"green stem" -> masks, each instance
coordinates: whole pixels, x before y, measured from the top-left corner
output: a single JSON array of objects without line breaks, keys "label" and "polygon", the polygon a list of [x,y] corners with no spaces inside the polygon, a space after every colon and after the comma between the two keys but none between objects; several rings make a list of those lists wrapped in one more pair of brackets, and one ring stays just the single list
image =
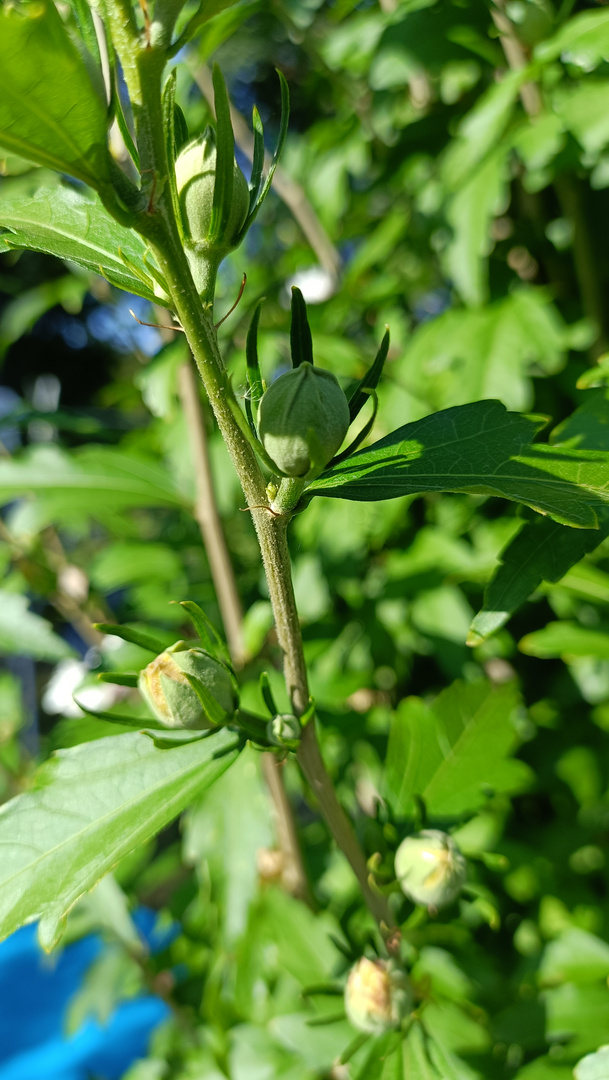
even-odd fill
[{"label": "green stem", "polygon": [[[234,415],[235,400],[218,345],[212,311],[214,276],[211,268],[203,300],[199,295],[180,239],[167,180],[167,161],[161,108],[161,79],[164,62],[159,62],[160,53],[133,40],[131,27],[127,27],[126,36],[114,42],[122,61],[129,90],[135,96],[134,111],[142,171],[151,173],[149,207],[138,215],[136,228],[150,243],[166,281],[176,315],[184,331],[252,515],[258,539],[276,625],[277,638],[282,652],[286,685],[295,714],[303,715],[310,701],[301,632],[292,583],[290,558],[286,536],[289,514],[273,513],[269,507],[265,480],[250,440]],[[329,829],[352,866],[368,908],[384,932],[389,933],[393,924],[387,902],[369,887],[367,862],[349,820],[338,800],[318,746],[314,721],[305,726],[297,757],[305,777],[317,797]],[[124,57],[122,49],[136,47],[136,55]],[[112,0],[119,13],[122,0]],[[112,23],[113,33],[119,18]]]}]

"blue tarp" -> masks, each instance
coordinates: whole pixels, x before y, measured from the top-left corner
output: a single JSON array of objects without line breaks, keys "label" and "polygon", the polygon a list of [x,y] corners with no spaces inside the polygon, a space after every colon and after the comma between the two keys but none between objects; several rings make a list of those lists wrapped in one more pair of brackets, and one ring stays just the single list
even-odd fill
[{"label": "blue tarp", "polygon": [[[152,1030],[167,1017],[169,1010],[163,1001],[151,995],[139,997],[121,1004],[105,1026],[89,1019],[72,1037],[64,1036],[64,1021],[67,1006],[80,985],[88,967],[103,948],[102,939],[93,935],[68,945],[55,955],[47,956],[38,946],[35,926],[27,926],[0,944],[0,1080],[88,1080],[92,1076],[105,1080],[118,1080],[134,1060],[145,1055]],[[154,935],[154,913],[140,910],[135,918],[138,926],[153,948],[161,945]]]}]

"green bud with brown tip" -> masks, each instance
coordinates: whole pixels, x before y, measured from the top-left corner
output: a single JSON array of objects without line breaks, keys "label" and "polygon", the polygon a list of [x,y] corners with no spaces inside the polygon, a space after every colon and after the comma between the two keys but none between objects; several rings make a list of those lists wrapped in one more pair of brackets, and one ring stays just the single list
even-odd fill
[{"label": "green bud with brown tip", "polygon": [[380,1035],[387,1031],[398,1028],[413,1006],[413,997],[407,977],[394,962],[380,959],[371,960],[363,956],[352,968],[349,974],[345,990],[345,1009],[349,1022],[359,1031],[367,1034]]},{"label": "green bud with brown tip", "polygon": [[265,392],[260,402],[258,412],[258,432],[265,450],[281,472],[289,477],[307,479],[319,474],[337,452],[346,435],[350,421],[348,400],[333,374],[305,361],[291,371],[277,378]]},{"label": "green bud with brown tip", "polygon": [[213,657],[201,647],[189,647],[184,641],[179,641],[159,655],[140,672],[138,684],[141,693],[156,719],[165,727],[201,730],[215,727],[217,722],[212,717],[189,680],[189,675],[200,684],[222,712],[228,717],[234,713],[238,703],[232,676],[228,668]]}]

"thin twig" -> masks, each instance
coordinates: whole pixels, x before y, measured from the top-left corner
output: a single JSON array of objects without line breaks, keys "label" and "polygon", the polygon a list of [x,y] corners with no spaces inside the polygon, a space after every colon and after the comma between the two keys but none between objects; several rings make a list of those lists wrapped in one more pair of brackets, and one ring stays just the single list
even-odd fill
[{"label": "thin twig", "polygon": [[199,525],[210,566],[230,653],[236,665],[241,667],[245,658],[242,634],[242,608],[215,499],[208,447],[197,382],[191,360],[179,366],[178,375],[178,391],[186,422],[195,474],[196,496],[194,515]]}]

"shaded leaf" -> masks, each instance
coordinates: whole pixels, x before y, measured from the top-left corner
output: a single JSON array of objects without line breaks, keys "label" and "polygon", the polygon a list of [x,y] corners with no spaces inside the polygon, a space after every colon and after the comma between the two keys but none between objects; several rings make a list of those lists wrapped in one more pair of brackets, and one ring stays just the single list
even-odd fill
[{"label": "shaded leaf", "polygon": [[21,925],[40,919],[39,937],[46,950],[55,946],[61,936],[67,914],[76,901],[127,853],[156,834],[229,767],[239,753],[239,737],[225,729],[195,743],[166,750],[157,749],[150,738],[139,733],[114,736],[57,753],[38,771],[34,789],[6,803],[0,810],[0,844],[3,848],[0,875],[0,936],[5,937]]},{"label": "shaded leaf", "polygon": [[479,309],[451,309],[418,327],[412,336],[399,363],[399,371],[411,389],[434,410],[487,398],[498,398],[508,408],[521,411],[531,407],[535,397],[530,373],[549,375],[563,367],[569,345],[569,335],[546,291],[539,288],[521,287],[508,296]]},{"label": "shaded leaf", "polygon": [[69,455],[54,447],[38,447],[18,458],[0,461],[0,504],[32,494],[64,500],[64,504],[73,504],[75,512],[95,517],[98,512],[106,508],[119,509],[134,506],[158,505],[181,506],[182,501],[172,484],[170,476],[159,465],[140,458],[103,447],[91,446]]},{"label": "shaded leaf", "polygon": [[28,610],[27,597],[0,589],[0,654],[28,656],[41,660],[56,661],[73,655],[73,651],[66,642],[53,632],[51,625],[48,621]]},{"label": "shaded leaf", "polygon": [[446,212],[447,219],[453,231],[453,236],[444,254],[444,260],[447,272],[466,303],[480,306],[487,298],[487,283],[488,275],[485,270],[485,261],[489,248],[489,231],[491,222],[504,204],[509,176],[508,166],[509,146],[502,146],[482,164],[452,198]]},{"label": "shaded leaf", "polygon": [[576,623],[558,620],[550,623],[543,629],[528,634],[519,641],[519,649],[526,654],[544,659],[560,657],[585,656],[609,660],[609,633],[581,626]]},{"label": "shaded leaf", "polygon": [[[598,529],[593,531],[574,530],[547,519],[535,518],[527,523],[501,554],[501,564],[486,588],[483,607],[472,622],[467,644],[475,645],[505,624],[511,615],[534,591],[544,581],[555,583],[561,580],[569,569],[600,544],[609,534],[609,507],[598,509]],[[552,432],[551,441],[553,445],[609,452],[609,398],[606,392],[602,391],[590,395],[588,400]]]}]

